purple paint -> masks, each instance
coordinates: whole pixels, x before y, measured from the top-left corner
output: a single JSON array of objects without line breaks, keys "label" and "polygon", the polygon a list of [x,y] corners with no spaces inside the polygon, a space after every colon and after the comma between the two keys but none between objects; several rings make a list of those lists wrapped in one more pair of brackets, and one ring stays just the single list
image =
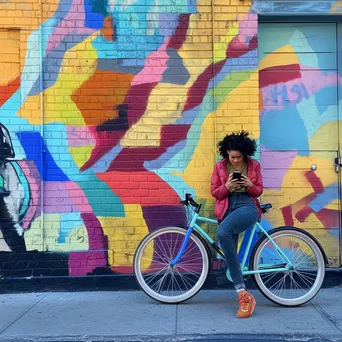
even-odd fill
[{"label": "purple paint", "polygon": [[297,151],[274,151],[268,150],[261,144],[261,162],[263,179],[263,183],[265,188],[277,189],[281,189],[284,177],[291,165],[294,159],[297,155]]},{"label": "purple paint", "polygon": [[108,241],[104,234],[100,223],[96,216],[92,213],[82,213],[81,216],[86,227],[88,235],[89,251],[75,252],[71,252],[69,255],[69,276],[82,276],[92,272],[97,268],[104,267],[108,267],[107,258]]},{"label": "purple paint", "polygon": [[142,209],[144,218],[147,225],[150,233],[160,227],[180,225],[186,225],[187,223],[186,211],[184,206],[143,206]]},{"label": "purple paint", "polygon": [[83,276],[87,275],[92,272],[99,267],[108,267],[107,262],[107,251],[81,251],[79,252],[70,252],[69,255],[68,265],[69,269],[69,276]]}]

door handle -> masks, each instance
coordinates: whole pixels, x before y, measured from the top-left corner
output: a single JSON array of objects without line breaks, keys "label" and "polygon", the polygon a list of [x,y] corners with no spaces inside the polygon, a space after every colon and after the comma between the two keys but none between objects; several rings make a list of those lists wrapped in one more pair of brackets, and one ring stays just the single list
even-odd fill
[{"label": "door handle", "polygon": [[334,168],[336,173],[338,173],[339,172],[342,165],[341,157],[337,157],[336,159],[335,157]]}]

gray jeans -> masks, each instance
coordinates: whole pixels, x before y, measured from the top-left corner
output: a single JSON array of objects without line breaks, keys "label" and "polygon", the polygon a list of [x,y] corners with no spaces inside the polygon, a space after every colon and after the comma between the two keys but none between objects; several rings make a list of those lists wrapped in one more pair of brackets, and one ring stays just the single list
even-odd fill
[{"label": "gray jeans", "polygon": [[237,249],[239,234],[252,227],[258,221],[258,211],[253,201],[247,193],[231,193],[229,196],[229,207],[218,227],[217,234],[220,245],[224,253],[227,266],[229,270],[236,290],[245,289],[245,285],[238,257],[238,253]]}]

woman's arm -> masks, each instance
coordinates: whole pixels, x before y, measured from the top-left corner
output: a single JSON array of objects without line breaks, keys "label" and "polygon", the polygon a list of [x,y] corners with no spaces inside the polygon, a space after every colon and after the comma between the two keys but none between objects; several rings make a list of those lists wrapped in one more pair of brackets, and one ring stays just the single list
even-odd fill
[{"label": "woman's arm", "polygon": [[225,184],[221,184],[218,169],[218,164],[216,164],[213,171],[211,179],[211,192],[212,196],[219,200],[222,199],[226,198],[228,196],[229,192]]},{"label": "woman's arm", "polygon": [[263,183],[261,171],[261,167],[259,162],[258,161],[255,167],[256,176],[256,180],[250,188],[247,188],[247,192],[253,197],[260,197],[263,192]]}]

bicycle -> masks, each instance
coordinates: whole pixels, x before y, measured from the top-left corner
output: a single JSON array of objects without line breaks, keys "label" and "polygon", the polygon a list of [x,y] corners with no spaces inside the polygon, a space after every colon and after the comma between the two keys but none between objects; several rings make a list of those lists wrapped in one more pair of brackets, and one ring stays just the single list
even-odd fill
[{"label": "bicycle", "polygon": [[[196,222],[217,224],[217,220],[199,216],[201,204],[196,203],[190,194],[186,194],[186,198],[181,202],[187,209],[189,223],[187,227],[182,226],[166,227],[160,228],[150,233],[143,238],[136,250],[133,263],[135,277],[142,290],[149,296],[155,300],[163,303],[174,304],[184,302],[197,294],[204,284],[210,271],[212,254],[210,246],[224,259],[224,254],[218,245]],[[290,307],[302,305],[314,298],[321,288],[325,275],[325,268],[328,263],[326,255],[320,243],[308,232],[298,228],[288,226],[280,227],[267,231],[257,222],[252,229],[241,264],[242,271],[244,276],[251,276],[262,294],[271,301],[279,305]],[[254,236],[257,232],[261,234],[253,247],[248,266],[247,261]],[[264,215],[272,208],[271,203],[261,204],[261,210]],[[294,248],[302,245],[306,245],[304,250],[298,254]],[[311,285],[307,293],[303,290],[302,285]],[[228,269],[225,276],[231,281]],[[297,261],[292,261],[290,257],[297,257]],[[296,291],[300,293],[296,296],[292,296]],[[314,271],[308,267],[314,265]]]}]

